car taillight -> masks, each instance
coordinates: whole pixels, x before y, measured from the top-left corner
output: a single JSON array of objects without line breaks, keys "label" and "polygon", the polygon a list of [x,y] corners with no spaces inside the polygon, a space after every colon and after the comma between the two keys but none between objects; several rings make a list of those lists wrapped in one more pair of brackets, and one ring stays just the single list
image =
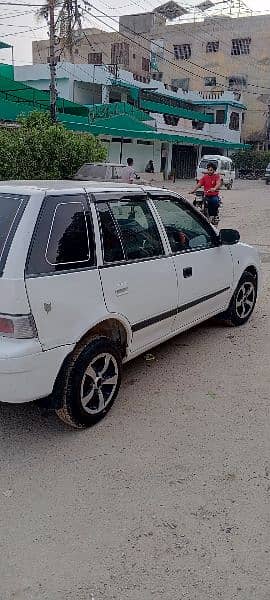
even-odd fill
[{"label": "car taillight", "polygon": [[30,315],[15,316],[9,315],[0,315],[0,336],[3,336],[18,339],[27,339],[37,337],[37,332],[35,322],[33,317],[30,313]]}]

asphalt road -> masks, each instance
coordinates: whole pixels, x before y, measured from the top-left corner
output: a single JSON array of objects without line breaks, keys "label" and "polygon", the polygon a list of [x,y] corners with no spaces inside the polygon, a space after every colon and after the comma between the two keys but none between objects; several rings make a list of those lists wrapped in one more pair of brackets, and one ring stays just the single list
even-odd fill
[{"label": "asphalt road", "polygon": [[[0,600],[7,600],[270,600],[270,511],[269,354],[270,189],[259,182],[237,182],[233,191],[225,191],[221,225],[239,228],[244,241],[257,243],[263,262],[264,285],[257,309],[249,324],[239,329],[232,329],[210,322],[178,337],[153,351],[155,360],[147,362],[143,356],[126,366],[122,390],[112,410],[102,423],[88,431],[76,432],[62,425],[53,415],[43,416],[35,405],[1,406],[0,535],[1,564],[0,569]],[[177,189],[187,190],[192,184],[183,182]]]}]

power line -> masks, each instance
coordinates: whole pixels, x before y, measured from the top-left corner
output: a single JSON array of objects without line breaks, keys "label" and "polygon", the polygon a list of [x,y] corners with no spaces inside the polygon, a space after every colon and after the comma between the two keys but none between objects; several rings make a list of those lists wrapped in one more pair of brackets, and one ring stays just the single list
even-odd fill
[{"label": "power line", "polygon": [[[224,74],[218,73],[207,68],[194,62],[189,60],[188,62],[192,65],[213,75],[224,78],[227,80],[228,76]],[[203,77],[190,71],[179,65],[164,58],[164,61],[169,63],[178,68],[187,72],[196,77],[203,78]],[[92,8],[93,8],[103,15],[104,15],[114,22],[118,23],[116,19],[108,15],[99,9],[90,4],[87,0],[85,0],[85,4]],[[130,31],[134,35],[140,37],[150,43],[150,40],[146,37],[141,34],[135,34],[132,29],[124,25],[122,25],[123,28]],[[270,87],[268,88],[254,84],[249,83],[249,86],[258,88],[259,89],[266,89],[270,92]],[[155,47],[162,49],[163,52],[164,48],[159,44],[155,43]],[[174,52],[167,49],[165,52],[172,54],[175,58]],[[91,16],[98,19],[104,24],[106,24],[103,21],[94,15]],[[149,49],[142,46],[141,47],[149,52]],[[124,33],[120,33],[123,37],[127,37]],[[110,26],[112,30],[113,29],[119,33],[119,31]],[[128,39],[134,43],[134,40],[131,40],[131,38],[126,38]]]}]

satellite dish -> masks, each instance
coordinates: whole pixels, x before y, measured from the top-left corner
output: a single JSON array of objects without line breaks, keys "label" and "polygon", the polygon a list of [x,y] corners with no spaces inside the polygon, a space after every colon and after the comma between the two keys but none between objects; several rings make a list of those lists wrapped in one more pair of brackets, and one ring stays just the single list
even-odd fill
[{"label": "satellite dish", "polygon": [[213,7],[214,5],[214,3],[209,0],[205,0],[205,1],[197,5],[196,4],[196,9],[197,8],[202,11],[205,11]]},{"label": "satellite dish", "polygon": [[184,15],[189,13],[190,11],[174,2],[172,0],[162,5],[161,5],[153,10],[153,13],[158,14],[163,16],[167,19],[169,20],[173,20]]}]

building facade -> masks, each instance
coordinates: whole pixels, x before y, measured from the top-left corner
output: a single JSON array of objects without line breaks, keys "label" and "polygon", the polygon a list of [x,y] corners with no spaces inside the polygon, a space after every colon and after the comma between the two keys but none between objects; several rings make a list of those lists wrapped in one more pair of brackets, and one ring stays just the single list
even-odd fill
[{"label": "building facade", "polygon": [[[270,78],[270,15],[241,17],[219,16],[201,18],[197,21],[176,23],[167,19],[156,10],[154,12],[122,16],[119,21],[119,32],[107,32],[96,29],[85,30],[75,47],[72,62],[111,65],[112,69],[122,68],[131,72],[135,80],[147,83],[151,79],[175,90],[199,91],[204,94],[225,91],[233,91],[241,97],[247,107],[242,133],[245,142],[251,142],[260,146],[268,145],[269,132]],[[46,63],[48,54],[48,41],[33,42],[33,62]]]},{"label": "building facade", "polygon": [[[207,93],[176,91],[165,87],[164,83],[149,79],[146,83],[135,79],[130,71],[118,69],[117,76],[105,65],[63,63],[57,65],[57,89],[60,97],[84,107],[88,110],[89,117],[87,123],[81,121],[82,126],[100,136],[108,148],[108,160],[115,162],[123,162],[129,156],[133,156],[138,171],[144,171],[147,162],[152,158],[157,172],[164,167],[164,157],[166,173],[174,171],[177,177],[193,177],[198,159],[202,154],[227,154],[241,147],[241,128],[245,107],[239,97],[232,92]],[[45,91],[49,89],[49,64],[35,64],[15,68],[15,80],[36,89]],[[80,122],[73,125],[79,128]],[[61,120],[66,116],[62,113]]]}]

